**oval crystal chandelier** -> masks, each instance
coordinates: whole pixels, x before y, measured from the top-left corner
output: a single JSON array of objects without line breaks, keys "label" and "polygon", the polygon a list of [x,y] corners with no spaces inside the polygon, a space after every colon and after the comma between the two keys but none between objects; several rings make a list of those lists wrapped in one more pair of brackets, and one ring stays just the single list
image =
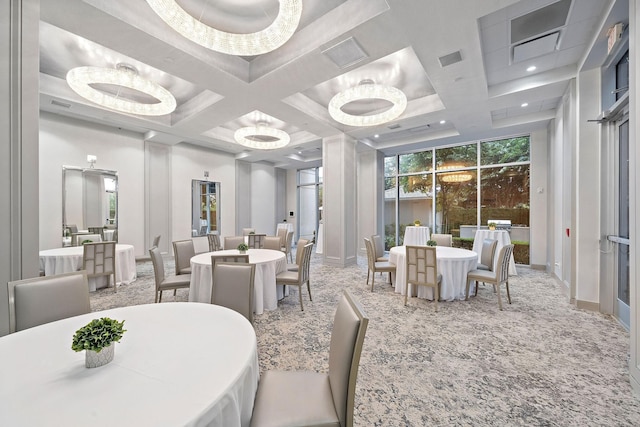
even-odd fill
[{"label": "oval crystal chandelier", "polygon": [[221,31],[204,24],[189,14],[177,4],[176,0],[146,0],[149,5],[160,18],[172,28],[186,38],[202,46],[212,50],[231,55],[248,56],[260,55],[277,49],[290,39],[298,27],[302,11],[302,0],[280,0],[279,12],[276,18],[267,28],[254,33],[238,34]]},{"label": "oval crystal chandelier", "polygon": [[[71,69],[66,76],[67,83],[77,94],[90,101],[107,108],[125,113],[155,116],[168,114],[174,111],[176,107],[175,97],[167,90],[158,84],[152,81],[139,76],[133,67],[125,64],[118,64],[117,68],[85,67],[79,67]],[[156,99],[157,103],[143,103],[125,99],[93,88],[91,84],[105,84],[119,86],[138,91]]]},{"label": "oval crystal chandelier", "polygon": [[[407,99],[405,94],[400,90],[394,87],[390,86],[376,84],[370,80],[363,80],[359,85],[346,90],[335,95],[328,104],[328,111],[333,119],[343,124],[353,126],[373,126],[383,124],[393,120],[400,116],[406,108],[407,104]],[[351,102],[361,100],[368,100],[370,99],[380,99],[388,101],[392,103],[392,107],[380,113],[368,115],[354,115],[346,113],[342,110],[343,106]]]},{"label": "oval crystal chandelier", "polygon": [[290,140],[290,135],[281,130],[267,126],[266,124],[261,123],[256,126],[244,127],[239,129],[235,132],[234,137],[237,143],[250,148],[264,150],[269,150],[281,148],[289,144]]},{"label": "oval crystal chandelier", "polygon": [[442,171],[461,168],[465,165],[452,164],[450,165],[443,165],[438,168],[438,180],[449,183],[457,183],[470,181],[473,178],[472,171],[468,170],[464,170],[452,172],[446,172],[442,173]]}]

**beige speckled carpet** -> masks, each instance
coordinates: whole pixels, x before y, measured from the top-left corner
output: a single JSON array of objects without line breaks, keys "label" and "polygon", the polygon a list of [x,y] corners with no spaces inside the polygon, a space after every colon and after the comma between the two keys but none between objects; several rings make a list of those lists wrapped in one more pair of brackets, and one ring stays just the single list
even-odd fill
[{"label": "beige speckled carpet", "polygon": [[[491,286],[481,287],[478,296],[467,301],[442,302],[435,314],[432,302],[413,298],[405,308],[403,298],[377,277],[374,293],[366,284],[366,258],[360,258],[359,265],[342,269],[323,266],[315,254],[312,265],[312,303],[304,289],[305,311],[301,313],[296,289],[278,305],[278,309],[255,317],[261,369],[305,369],[326,371],[332,320],[338,296],[347,288],[362,304],[370,320],[361,360],[355,402],[355,426],[416,426],[439,425],[490,426],[640,426],[640,400],[631,390],[627,365],[629,334],[611,317],[576,309],[566,301],[554,280],[545,273],[518,267],[519,275],[511,279],[512,304],[499,311]],[[91,295],[92,309],[97,310],[126,305],[154,303],[153,271],[150,262],[138,263],[138,278],[133,284],[121,286],[115,295],[112,289],[99,290]],[[176,301],[188,301],[188,290],[179,290]],[[173,260],[166,259],[167,274],[173,274]],[[165,292],[165,301],[175,300],[171,292]]]}]

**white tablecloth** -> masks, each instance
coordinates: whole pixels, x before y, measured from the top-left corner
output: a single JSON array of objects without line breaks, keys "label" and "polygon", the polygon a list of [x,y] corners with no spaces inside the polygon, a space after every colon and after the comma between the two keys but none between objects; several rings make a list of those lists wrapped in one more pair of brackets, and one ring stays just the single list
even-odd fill
[{"label": "white tablecloth", "polygon": [[[74,246],[72,247],[65,247],[39,251],[40,269],[44,271],[46,276],[54,275],[72,272],[82,268],[83,258],[83,246]],[[128,284],[134,281],[137,277],[136,268],[134,246],[125,244],[116,244],[116,280],[117,284]],[[106,277],[95,278],[89,279],[89,285],[90,291],[94,291],[98,288],[106,287]]]},{"label": "white tablecloth", "polygon": [[[275,310],[277,306],[277,301],[284,296],[283,286],[276,287],[276,274],[286,271],[287,263],[284,252],[266,249],[250,249],[246,252],[249,256],[249,262],[256,265],[254,283],[254,292],[255,314],[262,314],[264,310]],[[191,258],[191,278],[189,296],[189,301],[210,303],[212,287],[211,268],[211,255],[239,254],[238,250],[233,249],[199,254]]]},{"label": "white tablecloth", "polygon": [[[469,250],[458,248],[436,246],[436,252],[438,271],[442,276],[440,295],[440,299],[448,301],[465,299],[465,294],[467,273],[476,268],[478,259],[477,253]],[[396,264],[396,271],[394,281],[396,292],[404,295],[406,284],[406,246],[399,246],[390,248],[390,262]],[[433,289],[427,287],[421,286],[418,290],[417,296],[422,298],[433,299]],[[416,295],[415,291],[410,288],[411,295]]]},{"label": "white tablecloth", "polygon": [[[224,427],[249,425],[259,376],[256,337],[252,325],[241,315],[229,309],[209,304],[177,303],[164,303],[123,307],[70,318],[21,331],[0,338],[0,425],[16,427],[27,426],[189,426],[202,425]],[[105,316],[124,321],[125,333],[120,343],[116,343],[114,360],[104,367],[85,369],[85,353],[71,350],[72,337],[75,331],[93,319]]]},{"label": "white tablecloth", "polygon": [[287,230],[287,232],[292,232],[294,231],[292,223],[288,223],[286,222],[284,223],[278,223],[277,226],[275,235],[277,235],[277,230],[282,228]]},{"label": "white tablecloth", "polygon": [[[507,230],[477,230],[475,236],[473,247],[473,251],[477,253],[480,258],[482,247],[482,243],[484,239],[494,239],[498,241],[494,260],[494,272],[495,270],[495,263],[497,263],[499,252],[503,246],[511,244],[510,236]],[[509,275],[517,275],[515,260],[512,254],[509,264]]]},{"label": "white tablecloth", "polygon": [[323,244],[324,232],[323,223],[321,222],[318,227],[318,232],[316,238],[316,253],[318,254],[322,254],[323,252]]},{"label": "white tablecloth", "polygon": [[406,247],[406,245],[420,245],[425,246],[430,236],[429,228],[424,226],[406,226],[403,243]]}]

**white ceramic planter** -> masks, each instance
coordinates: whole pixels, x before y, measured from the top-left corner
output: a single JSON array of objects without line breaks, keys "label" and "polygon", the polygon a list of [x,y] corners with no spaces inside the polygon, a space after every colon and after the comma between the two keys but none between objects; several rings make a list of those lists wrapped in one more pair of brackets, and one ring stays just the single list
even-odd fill
[{"label": "white ceramic planter", "polygon": [[115,343],[113,343],[107,347],[103,348],[100,352],[96,352],[91,350],[86,350],[85,366],[88,368],[93,368],[102,366],[112,361],[114,357],[115,351]]}]

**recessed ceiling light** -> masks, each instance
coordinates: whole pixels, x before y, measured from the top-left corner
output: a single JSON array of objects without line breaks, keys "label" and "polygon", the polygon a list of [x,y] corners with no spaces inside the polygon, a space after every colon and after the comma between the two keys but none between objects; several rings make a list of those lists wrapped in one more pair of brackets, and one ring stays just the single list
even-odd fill
[{"label": "recessed ceiling light", "polygon": [[521,107],[523,107],[523,108],[528,106],[529,105],[526,101],[525,103],[523,103],[522,102]]},{"label": "recessed ceiling light", "polygon": [[375,134],[374,137],[375,138],[379,138],[379,134]]},{"label": "recessed ceiling light", "polygon": [[447,123],[446,122],[446,120],[442,120],[438,123],[443,124]]},{"label": "recessed ceiling light", "polygon": [[530,66],[525,70],[528,72],[532,72],[536,70],[538,68],[535,66]]}]

